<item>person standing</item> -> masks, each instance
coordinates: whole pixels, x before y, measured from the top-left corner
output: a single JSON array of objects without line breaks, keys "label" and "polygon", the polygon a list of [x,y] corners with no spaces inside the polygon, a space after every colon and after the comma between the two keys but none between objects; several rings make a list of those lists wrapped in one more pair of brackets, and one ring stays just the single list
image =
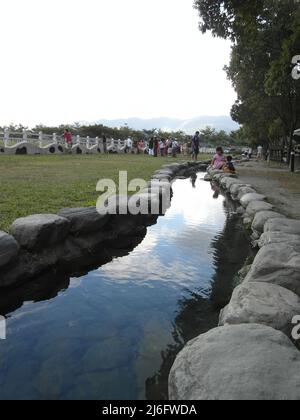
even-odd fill
[{"label": "person standing", "polygon": [[133,143],[131,138],[129,136],[125,143],[125,153],[132,153],[132,149]]},{"label": "person standing", "polygon": [[175,138],[172,142],[171,148],[172,152],[172,157],[175,158],[177,157],[178,147],[179,147],[178,144],[177,140]]},{"label": "person standing", "polygon": [[158,157],[159,143],[158,139],[155,135],[154,140],[154,147],[153,149],[154,153],[154,157]]},{"label": "person standing", "polygon": [[154,155],[154,149],[153,151],[154,147],[154,140],[152,137],[149,142],[149,155],[152,156]]},{"label": "person standing", "polygon": [[70,133],[69,129],[65,129],[64,134],[64,138],[66,143],[69,148],[72,148],[73,141],[71,131]]},{"label": "person standing", "polygon": [[172,142],[172,140],[171,139],[167,139],[165,143],[164,155],[167,157],[168,157],[169,150],[171,146]]},{"label": "person standing", "polygon": [[165,141],[166,140],[162,139],[161,140],[159,143],[160,153],[161,157],[164,157],[165,147]]},{"label": "person standing", "polygon": [[132,144],[133,146],[133,153],[135,154],[139,154],[139,146],[138,148],[139,144],[139,141],[135,138]]},{"label": "person standing", "polygon": [[263,156],[263,148],[260,144],[257,148],[257,160],[262,160]]},{"label": "person standing", "polygon": [[192,156],[193,160],[197,161],[198,159],[200,143],[200,133],[201,132],[197,131],[192,139]]},{"label": "person standing", "polygon": [[105,135],[103,133],[102,137],[103,147],[104,154],[108,153],[107,152],[107,139]]}]

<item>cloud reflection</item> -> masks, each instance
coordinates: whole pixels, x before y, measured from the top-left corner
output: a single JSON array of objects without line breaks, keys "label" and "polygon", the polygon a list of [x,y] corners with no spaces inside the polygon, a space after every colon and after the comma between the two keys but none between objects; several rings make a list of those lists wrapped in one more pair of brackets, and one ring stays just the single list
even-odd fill
[{"label": "cloud reflection", "polygon": [[218,200],[213,199],[213,194],[209,183],[205,183],[201,178],[196,181],[196,188],[193,188],[189,180],[179,180],[174,183],[174,196],[172,200],[172,205],[165,216],[159,219],[157,225],[150,228],[144,240],[131,254],[126,257],[115,259],[111,264],[101,267],[95,275],[100,276],[108,280],[116,282],[124,282],[137,281],[144,284],[155,281],[170,282],[177,286],[194,287],[200,283],[207,289],[210,285],[213,274],[213,256],[210,249],[212,239],[223,229],[226,218],[224,210],[224,198],[220,196]]}]

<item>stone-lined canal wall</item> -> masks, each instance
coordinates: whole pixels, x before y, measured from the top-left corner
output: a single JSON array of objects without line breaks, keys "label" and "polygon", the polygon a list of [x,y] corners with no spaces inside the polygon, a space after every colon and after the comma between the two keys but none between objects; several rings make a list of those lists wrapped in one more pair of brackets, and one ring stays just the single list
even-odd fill
[{"label": "stone-lined canal wall", "polygon": [[174,400],[300,400],[300,354],[291,337],[293,316],[300,315],[300,221],[289,219],[279,213],[266,201],[266,197],[258,194],[253,187],[218,171],[213,171],[208,177],[241,205],[238,210],[246,227],[251,229],[253,241],[260,249],[251,266],[245,267],[242,271],[243,281],[234,291],[230,303],[220,313],[219,327],[190,341],[178,356],[172,368],[169,379],[169,397]]},{"label": "stone-lined canal wall", "polygon": [[[156,214],[110,214],[102,215],[98,213],[96,207],[64,209],[57,214],[46,214],[34,215],[18,219],[11,226],[8,233],[0,231],[0,288],[11,287],[28,281],[34,277],[48,270],[64,271],[74,275],[89,271],[111,260],[113,256],[124,255],[124,251],[133,249],[145,235],[147,227],[155,223],[161,211]],[[141,202],[153,203],[154,196],[161,202],[163,189],[171,189],[173,180],[180,176],[188,176],[198,171],[206,171],[208,162],[183,162],[166,165],[154,174],[147,188],[137,194]],[[117,196],[116,200],[119,206],[123,198]]]}]

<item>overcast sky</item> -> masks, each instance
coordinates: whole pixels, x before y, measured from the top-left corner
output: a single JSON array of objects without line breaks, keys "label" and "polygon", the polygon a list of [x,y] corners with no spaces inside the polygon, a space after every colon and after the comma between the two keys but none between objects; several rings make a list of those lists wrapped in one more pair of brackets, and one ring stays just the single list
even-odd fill
[{"label": "overcast sky", "polygon": [[235,98],[234,92],[222,69],[229,59],[230,47],[228,42],[201,34],[198,28],[198,17],[191,0],[0,0],[0,51],[1,55],[0,80],[0,124],[19,123],[30,126],[40,123],[48,124],[69,123],[82,120],[92,121],[104,118],[109,119],[135,117],[148,118],[161,116],[187,118],[202,115],[228,115]]}]

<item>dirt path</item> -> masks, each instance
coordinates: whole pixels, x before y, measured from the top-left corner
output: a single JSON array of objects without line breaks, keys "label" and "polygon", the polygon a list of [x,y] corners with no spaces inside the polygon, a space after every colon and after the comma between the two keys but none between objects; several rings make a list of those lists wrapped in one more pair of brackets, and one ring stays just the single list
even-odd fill
[{"label": "dirt path", "polygon": [[258,192],[267,196],[269,202],[275,206],[277,210],[288,216],[288,217],[300,219],[300,173],[291,174],[286,168],[276,164],[272,164],[269,166],[264,162],[251,161],[251,162],[239,165],[237,167],[239,178],[243,182],[251,184]]}]

